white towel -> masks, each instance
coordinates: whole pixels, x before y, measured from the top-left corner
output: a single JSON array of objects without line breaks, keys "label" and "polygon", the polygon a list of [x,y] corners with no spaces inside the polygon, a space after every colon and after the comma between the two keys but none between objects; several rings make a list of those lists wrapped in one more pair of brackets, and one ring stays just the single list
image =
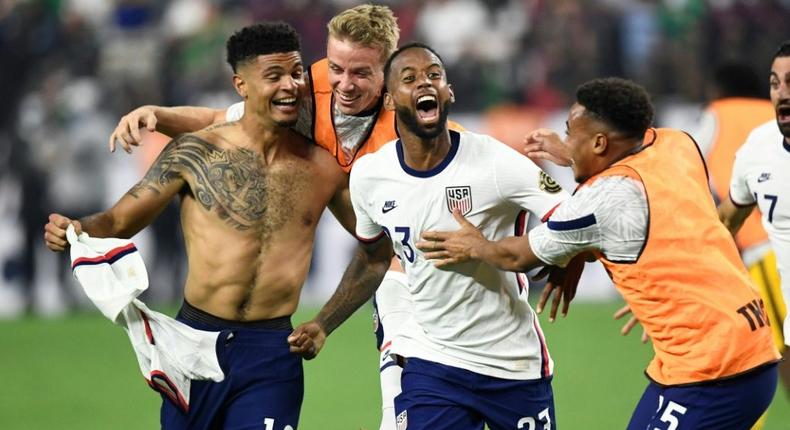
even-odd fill
[{"label": "white towel", "polygon": [[136,297],[148,288],[147,272],[142,258],[131,241],[111,238],[103,239],[91,238],[85,233],[76,236],[73,226],[67,228],[67,238],[71,246],[72,270],[88,297],[106,317],[126,330],[137,357],[140,369],[151,388],[164,394],[185,412],[189,410],[190,380],[210,380],[219,382],[225,379],[216,355],[216,345],[220,332],[213,332],[197,330],[163,314],[151,310]]}]

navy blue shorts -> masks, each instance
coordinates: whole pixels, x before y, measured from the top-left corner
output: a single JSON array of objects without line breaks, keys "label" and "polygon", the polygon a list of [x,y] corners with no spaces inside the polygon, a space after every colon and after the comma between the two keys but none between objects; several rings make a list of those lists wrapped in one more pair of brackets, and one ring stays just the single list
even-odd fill
[{"label": "navy blue shorts", "polygon": [[523,380],[513,380],[490,377],[466,370],[415,358],[408,358],[402,374],[402,393],[395,398],[396,421],[398,429],[425,429],[436,430],[449,429],[482,430],[485,422],[491,430],[544,429],[556,429],[551,379]]},{"label": "navy blue shorts", "polygon": [[778,373],[776,364],[770,364],[738,377],[707,383],[676,387],[663,387],[651,382],[646,389],[635,410],[627,430],[682,430],[686,429],[701,430],[710,429],[749,430],[769,406],[776,390]]},{"label": "navy blue shorts", "polygon": [[254,322],[236,322],[220,319],[197,309],[185,302],[176,319],[196,329],[222,332],[217,343],[217,356],[226,377],[221,383],[206,381],[193,381],[190,390],[189,412],[185,413],[164,397],[159,420],[163,429],[234,429],[289,430],[297,428],[304,389],[302,359],[289,351],[287,336],[292,332],[290,317]]}]

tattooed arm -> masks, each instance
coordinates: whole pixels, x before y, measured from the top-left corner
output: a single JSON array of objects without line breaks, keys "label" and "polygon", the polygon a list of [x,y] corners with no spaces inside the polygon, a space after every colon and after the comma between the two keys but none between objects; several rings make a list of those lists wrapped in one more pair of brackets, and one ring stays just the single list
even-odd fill
[{"label": "tattooed arm", "polygon": [[110,209],[81,219],[77,222],[58,214],[50,214],[49,222],[45,227],[45,243],[52,251],[63,251],[67,245],[65,231],[69,224],[74,223],[78,231],[84,231],[94,237],[110,237],[129,238],[151,223],[186,183],[182,175],[182,170],[179,160],[179,154],[183,137],[170,141],[142,180],[134,186]]},{"label": "tattooed arm", "polygon": [[308,359],[312,359],[319,353],[325,342],[327,336],[347,319],[363,304],[372,297],[389,267],[392,256],[392,249],[390,241],[382,235],[376,242],[370,243],[360,242],[353,258],[349,264],[336,291],[314,319],[297,327],[288,339],[291,346],[291,352],[299,354]]}]

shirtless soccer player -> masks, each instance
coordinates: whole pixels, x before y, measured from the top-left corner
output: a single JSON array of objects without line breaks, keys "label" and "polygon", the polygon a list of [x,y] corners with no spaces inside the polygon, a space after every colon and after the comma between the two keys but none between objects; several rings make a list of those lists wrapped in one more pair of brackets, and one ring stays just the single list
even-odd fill
[{"label": "shirtless soccer player", "polygon": [[[330,154],[291,129],[298,117],[300,87],[304,85],[304,73],[299,52],[299,36],[288,24],[266,23],[243,28],[227,41],[227,59],[234,71],[233,83],[248,112],[242,119],[175,138],[166,146],[145,177],[108,210],[75,221],[53,213],[44,231],[48,247],[56,252],[66,249],[65,230],[69,223],[95,237],[130,237],[150,223],[171,200],[179,196],[189,270],[183,296],[185,300],[177,319],[197,329],[213,331],[231,330],[235,335],[218,348],[226,378],[222,383],[197,381],[192,383],[188,415],[165,400],[161,410],[161,426],[166,429],[261,428],[272,422],[279,429],[296,429],[303,395],[302,358],[290,352],[287,338],[292,330],[290,316],[294,312],[308,271],[316,224],[326,206],[342,212],[341,195],[346,186],[346,177]],[[353,213],[339,216],[353,224]]]}]

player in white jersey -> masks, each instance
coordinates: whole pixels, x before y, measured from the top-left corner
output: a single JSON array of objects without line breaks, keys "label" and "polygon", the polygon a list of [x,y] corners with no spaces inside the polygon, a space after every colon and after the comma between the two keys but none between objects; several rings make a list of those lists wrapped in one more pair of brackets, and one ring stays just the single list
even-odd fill
[{"label": "player in white jersey", "polygon": [[[719,216],[732,233],[736,233],[755,206],[759,207],[763,226],[775,251],[781,282],[784,305],[775,307],[780,311],[785,310],[783,330],[785,344],[790,346],[790,318],[787,318],[786,306],[790,301],[790,39],[781,44],[774,56],[770,74],[770,96],[776,112],[776,119],[754,129],[736,155],[730,188],[730,199],[723,202],[719,207]],[[790,375],[782,372],[783,381],[790,381]],[[771,297],[770,299],[781,304],[782,297]],[[785,348],[784,356],[787,360],[789,349]]]},{"label": "player in white jersey", "polygon": [[[762,215],[762,223],[777,254],[777,262],[782,282],[782,288],[785,299],[790,298],[790,138],[785,138],[774,120],[754,129],[736,155],[728,205],[735,208],[733,212],[751,212],[757,205]],[[784,320],[785,343],[790,345],[790,320]],[[722,208],[722,213],[728,209]]]},{"label": "player in white jersey", "polygon": [[447,131],[448,109],[454,98],[446,79],[440,58],[429,47],[412,43],[395,52],[384,69],[388,89],[384,105],[396,113],[401,138],[360,159],[351,173],[350,191],[357,219],[356,234],[367,246],[355,256],[335,294],[314,320],[297,328],[292,337],[294,347],[320,350],[326,337],[373,293],[384,268],[390,243],[381,238],[388,236],[406,271],[413,307],[412,317],[391,343],[391,351],[403,359],[402,392],[396,399],[397,428],[422,429],[482,429],[485,422],[492,429],[528,428],[539,423],[542,428],[555,428],[551,379],[553,364],[537,319],[528,302],[525,276],[505,272],[484,264],[465,264],[448,271],[436,269],[414,246],[423,230],[452,228],[455,222],[451,211],[457,208],[494,238],[524,233],[526,209],[543,219],[568,196],[552,179],[528,159],[490,137],[472,133]]}]

